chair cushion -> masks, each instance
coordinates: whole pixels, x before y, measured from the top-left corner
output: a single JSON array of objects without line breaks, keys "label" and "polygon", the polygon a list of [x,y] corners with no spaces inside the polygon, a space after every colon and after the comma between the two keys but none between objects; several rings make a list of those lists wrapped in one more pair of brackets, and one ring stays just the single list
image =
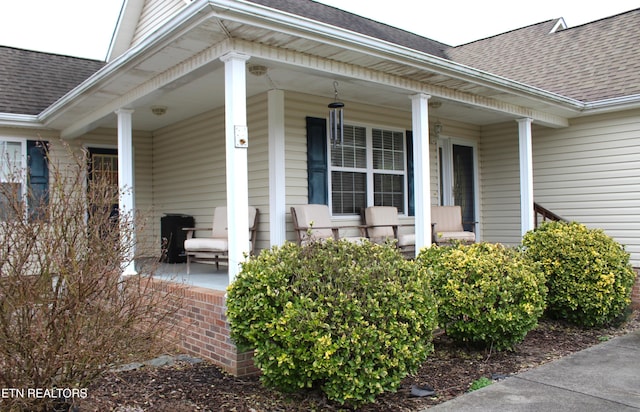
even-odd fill
[{"label": "chair cushion", "polygon": [[227,206],[219,206],[214,209],[213,223],[212,227],[212,231],[211,238],[224,238],[228,237]]},{"label": "chair cushion", "polygon": [[[328,206],[316,204],[308,204],[306,205],[302,205],[294,206],[297,219],[297,226],[304,229],[311,227],[321,227],[328,228],[333,227]],[[331,229],[312,229],[312,237],[322,239],[334,237]]]},{"label": "chair cushion", "polygon": [[[211,238],[224,238],[228,237],[227,206],[217,206],[214,211],[212,230]],[[257,213],[257,209],[252,206],[248,206],[248,214],[249,226],[250,228],[254,225]]]},{"label": "chair cushion", "polygon": [[398,246],[400,247],[415,246],[415,234],[400,234],[399,237],[398,242]]},{"label": "chair cushion", "polygon": [[438,232],[464,232],[462,221],[461,206],[431,206],[431,221],[436,224],[435,229]]},{"label": "chair cushion", "polygon": [[397,208],[385,206],[374,206],[372,207],[367,207],[364,212],[366,225],[374,226],[367,229],[370,238],[378,240],[378,239],[393,238],[394,236],[393,226],[399,224]]},{"label": "chair cushion", "polygon": [[456,232],[445,232],[437,231],[435,235],[436,235],[436,242],[440,243],[441,242],[445,243],[446,242],[454,241],[454,240],[462,242],[475,242],[475,233],[471,232],[462,231]]},{"label": "chair cushion", "polygon": [[193,238],[185,240],[184,247],[186,251],[213,251],[228,252],[228,243],[227,239],[217,238]]}]

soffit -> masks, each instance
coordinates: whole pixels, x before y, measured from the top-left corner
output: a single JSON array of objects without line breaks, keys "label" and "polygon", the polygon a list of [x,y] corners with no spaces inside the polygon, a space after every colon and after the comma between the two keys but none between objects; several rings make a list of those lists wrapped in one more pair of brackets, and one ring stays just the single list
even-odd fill
[{"label": "soffit", "polygon": [[[379,47],[379,40],[356,37],[359,41],[355,41],[342,33],[320,33],[311,27],[289,25],[255,16],[233,16],[227,11],[222,12],[200,9],[151,41],[134,48],[109,64],[73,92],[73,98],[45,118],[47,126],[63,130],[74,124],[78,130],[78,119],[85,119],[85,129],[115,125],[114,107],[143,107],[153,103],[168,105],[181,104],[183,116],[193,115],[223,104],[223,93],[212,94],[213,90],[220,91],[222,72],[218,54],[235,43],[268,49],[269,53],[251,60],[270,66],[270,75],[279,88],[332,97],[332,81],[339,77],[342,99],[351,100],[350,92],[359,100],[410,111],[408,95],[419,91],[368,82],[351,75],[344,68],[378,73],[381,79],[386,76],[406,80],[407,84],[428,86],[432,96],[446,100],[454,107],[467,110],[464,120],[478,124],[487,124],[514,118],[496,110],[480,110],[468,101],[456,102],[452,96],[473,96],[535,110],[553,112],[556,116],[575,115],[575,110],[527,93],[497,84],[488,76],[475,72],[473,76],[451,67],[450,62],[436,58],[427,59],[423,53],[407,49]],[[166,122],[181,120],[169,116],[161,120],[142,113],[134,121],[135,127],[150,130],[163,126]],[[250,96],[274,87],[261,79],[247,77],[247,91]],[[336,77],[332,64],[340,64],[343,71]],[[305,61],[315,61],[313,69],[305,68]]]}]

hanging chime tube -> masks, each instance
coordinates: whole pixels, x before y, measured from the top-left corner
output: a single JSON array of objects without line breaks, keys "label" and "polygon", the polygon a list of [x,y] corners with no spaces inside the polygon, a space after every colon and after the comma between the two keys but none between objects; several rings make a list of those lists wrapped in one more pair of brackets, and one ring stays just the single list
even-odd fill
[{"label": "hanging chime tube", "polygon": [[338,144],[343,144],[343,110],[344,104],[341,102],[334,102],[327,105],[330,109],[329,119],[330,133],[330,140],[334,148]]}]

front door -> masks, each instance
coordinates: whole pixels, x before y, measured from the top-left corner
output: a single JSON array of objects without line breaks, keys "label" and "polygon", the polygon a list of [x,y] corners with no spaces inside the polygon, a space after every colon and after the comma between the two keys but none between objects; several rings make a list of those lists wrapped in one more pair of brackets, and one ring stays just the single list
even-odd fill
[{"label": "front door", "polygon": [[119,190],[118,181],[118,160],[117,149],[105,148],[89,148],[89,163],[88,167],[89,171],[88,175],[89,181],[89,185],[96,184],[102,189],[106,189],[110,192],[105,195],[112,199],[114,203],[110,204],[110,216],[115,219],[118,214],[118,194]]},{"label": "front door", "polygon": [[476,202],[477,198],[476,171],[476,149],[473,143],[455,139],[441,139],[438,144],[438,148],[440,183],[440,205],[456,205],[461,206],[463,222],[469,222],[464,224],[465,231],[476,231],[472,222],[476,222]]}]

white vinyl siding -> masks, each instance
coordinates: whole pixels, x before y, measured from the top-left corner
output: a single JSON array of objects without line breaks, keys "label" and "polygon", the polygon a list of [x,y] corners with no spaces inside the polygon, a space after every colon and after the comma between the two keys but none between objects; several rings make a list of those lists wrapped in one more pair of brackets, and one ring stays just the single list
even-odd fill
[{"label": "white vinyl siding", "polygon": [[[167,213],[191,214],[195,219],[197,227],[211,227],[214,207],[226,205],[226,178],[225,127],[224,108],[218,108],[155,131],[153,139],[153,190],[155,205],[155,222],[159,223],[162,216]],[[266,93],[248,99],[247,110],[249,136],[248,153],[249,193],[249,204],[256,207],[260,210],[257,250],[268,247],[268,157],[266,113]],[[157,239],[161,238],[159,225],[156,231]]]},{"label": "white vinyl siding", "polygon": [[483,128],[479,146],[480,180],[481,191],[480,198],[480,236],[483,241],[515,245],[521,243],[519,160],[518,133],[517,122],[503,124]]},{"label": "white vinyl siding", "polygon": [[[532,132],[533,150],[534,201],[569,221],[577,221],[591,228],[600,228],[623,245],[631,255],[632,265],[640,267],[640,169],[640,110],[571,120],[570,128],[552,129],[534,125]],[[481,227],[483,241],[515,244],[520,244],[520,216],[518,142],[517,123],[483,127],[480,143]]]},{"label": "white vinyl siding", "polygon": [[136,45],[139,43],[168,19],[174,15],[180,10],[186,6],[186,2],[183,0],[146,0],[142,9],[130,48]]},{"label": "white vinyl siding", "polygon": [[570,128],[557,130],[538,128],[533,129],[534,183],[534,191],[536,202],[565,218],[583,223],[589,227],[604,229],[606,233],[625,246],[631,257],[634,266],[640,266],[640,110],[573,120]]},{"label": "white vinyl siding", "polygon": [[[224,114],[223,108],[204,113],[155,131],[153,138],[153,193],[156,217],[154,221],[159,222],[163,214],[184,214],[193,216],[198,227],[211,227],[214,207],[226,205],[225,161]],[[160,239],[160,228],[158,227],[156,236]]]},{"label": "white vinyl siding", "polygon": [[249,97],[247,101],[247,120],[249,132],[248,175],[249,205],[256,207],[260,211],[256,247],[257,251],[270,247],[269,235],[270,231],[269,194],[269,154],[267,93]]}]

